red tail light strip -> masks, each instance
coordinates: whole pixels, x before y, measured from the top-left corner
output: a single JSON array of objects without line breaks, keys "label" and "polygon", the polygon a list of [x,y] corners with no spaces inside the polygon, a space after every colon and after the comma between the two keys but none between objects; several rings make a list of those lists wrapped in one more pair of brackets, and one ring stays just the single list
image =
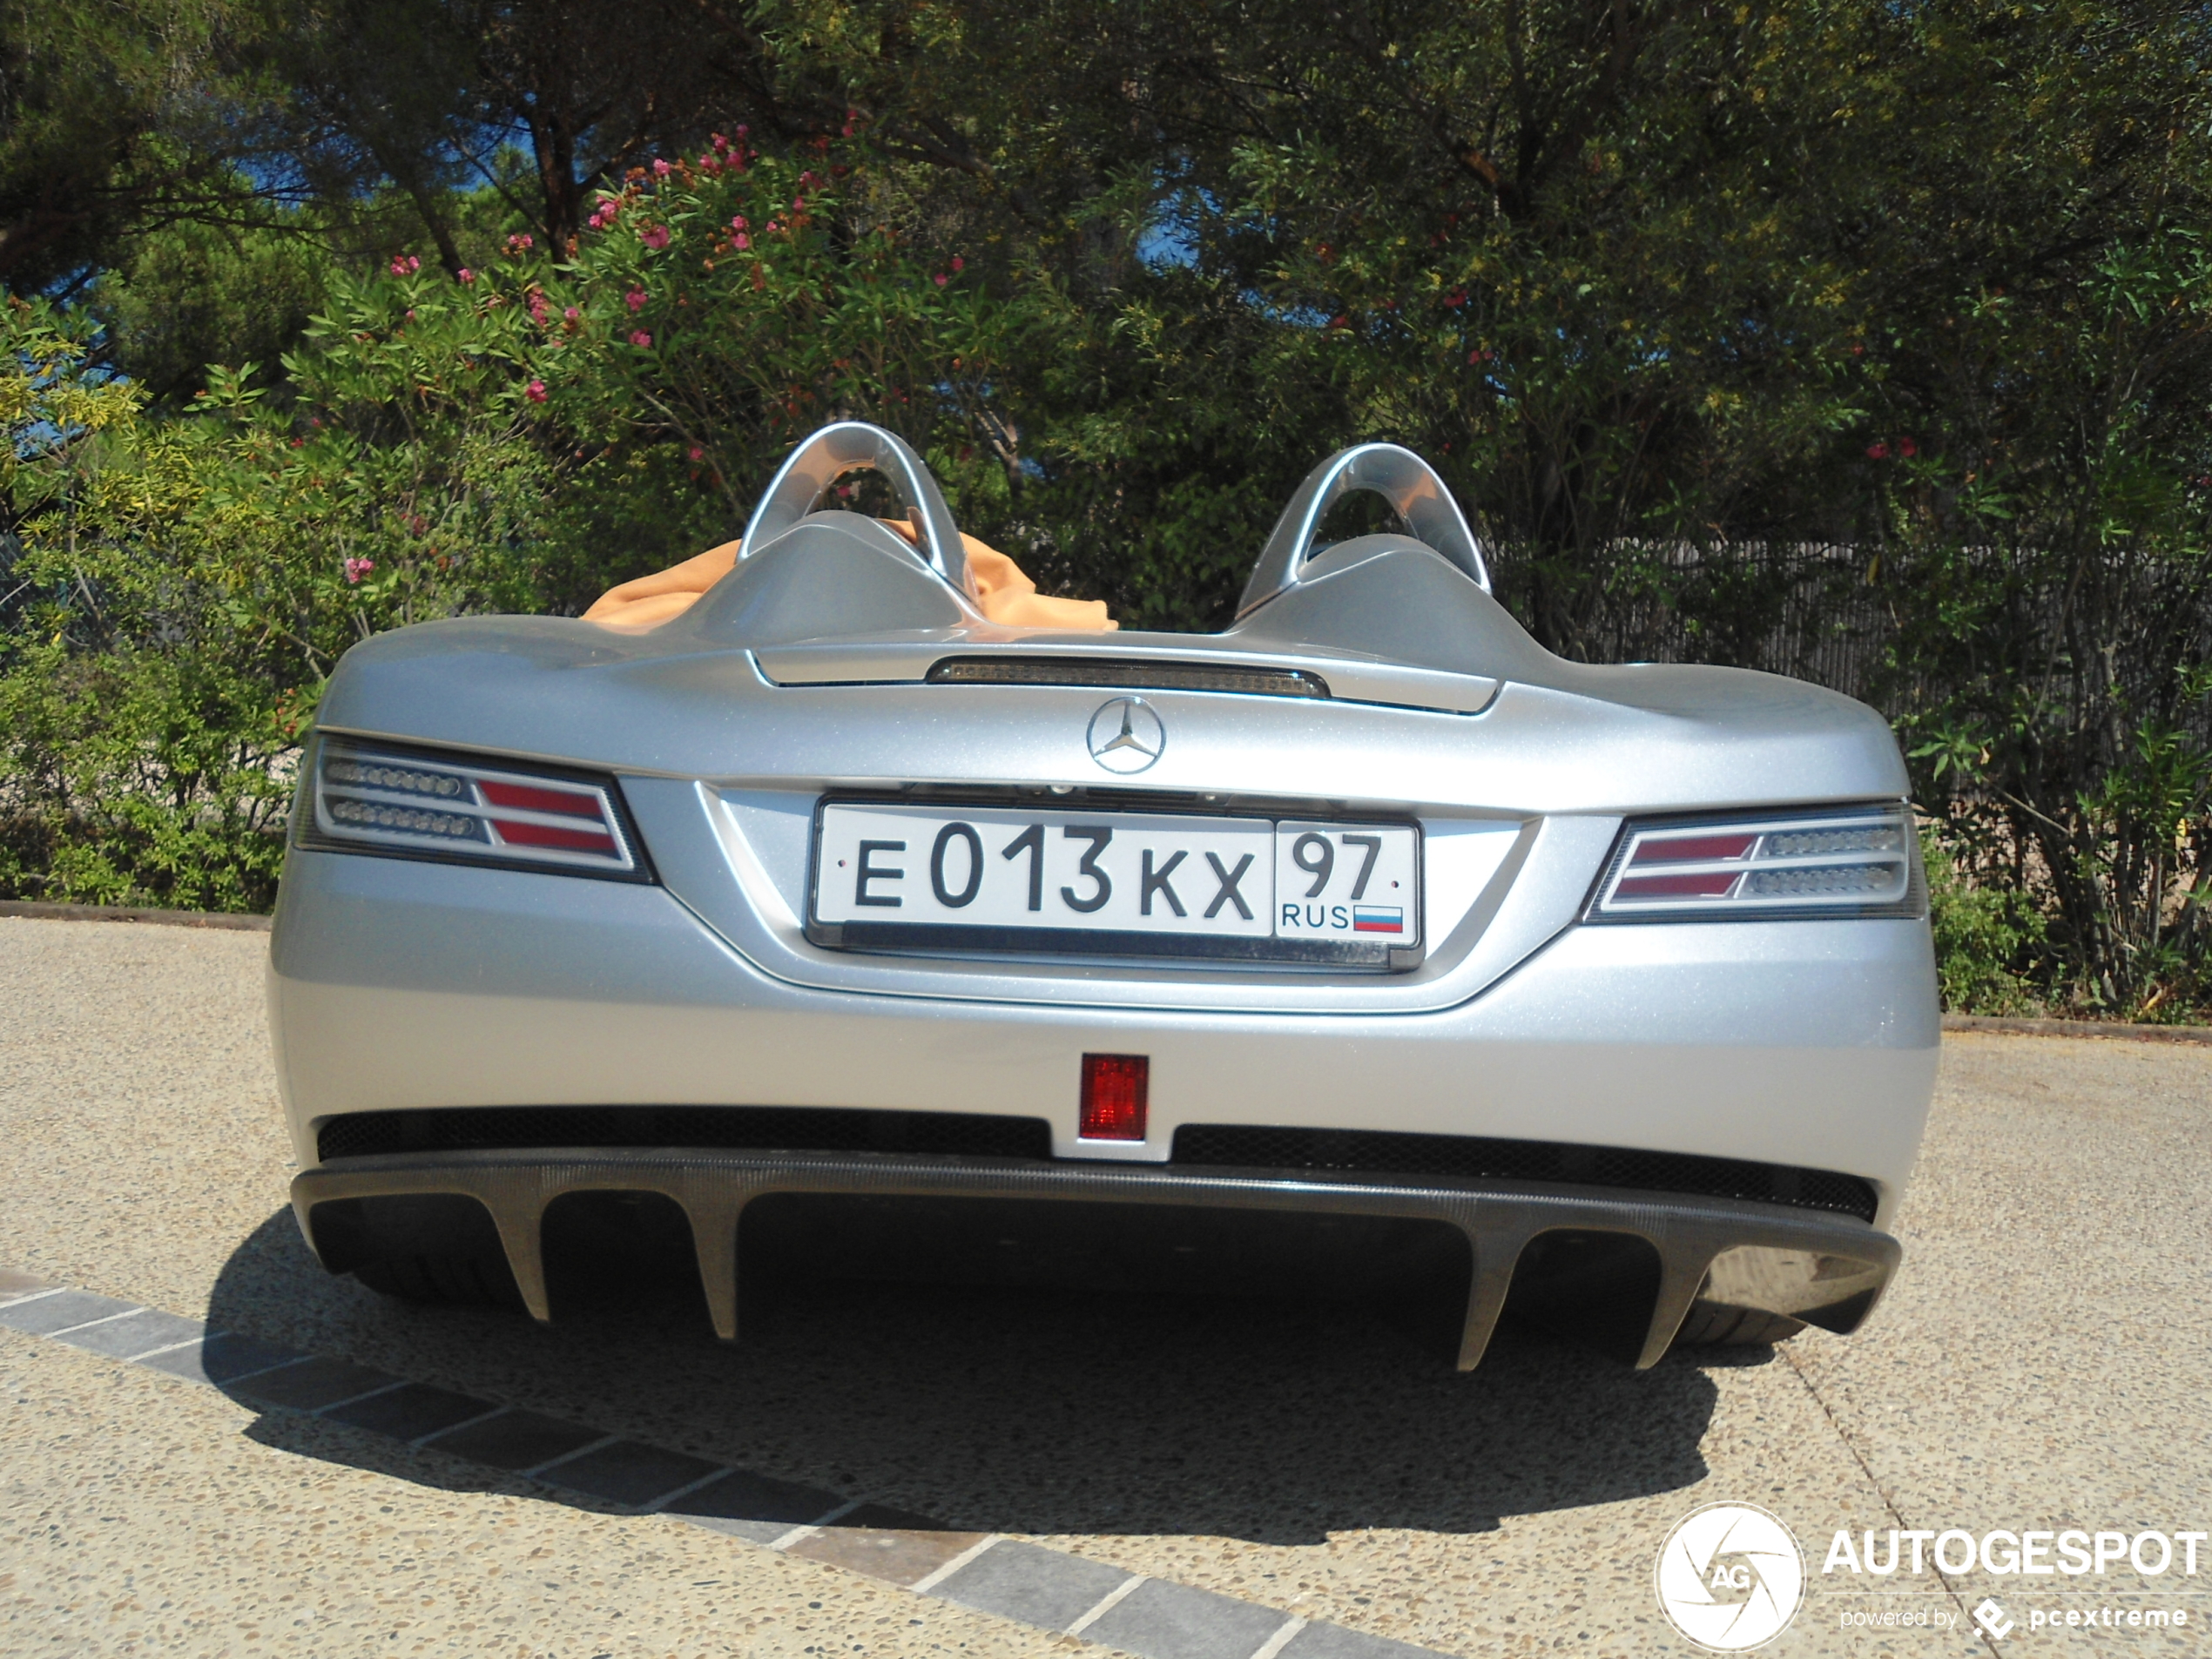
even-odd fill
[{"label": "red tail light strip", "polygon": [[557,790],[503,783],[479,778],[476,787],[482,799],[491,806],[540,813],[567,815],[604,821],[604,803],[597,792],[584,794],[570,790]]},{"label": "red tail light strip", "polygon": [[620,846],[610,833],[563,827],[505,819],[489,820],[502,841],[514,846],[559,848],[604,854],[611,857],[620,856]]}]

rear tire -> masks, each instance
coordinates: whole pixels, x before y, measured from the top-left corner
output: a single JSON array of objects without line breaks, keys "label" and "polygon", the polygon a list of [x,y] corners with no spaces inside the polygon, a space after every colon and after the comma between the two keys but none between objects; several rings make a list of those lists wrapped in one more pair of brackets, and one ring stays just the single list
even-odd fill
[{"label": "rear tire", "polygon": [[1765,1345],[1784,1341],[1805,1328],[1803,1322],[1786,1316],[1703,1300],[1694,1303],[1676,1339],[1675,1347]]},{"label": "rear tire", "polygon": [[454,1194],[391,1196],[335,1201],[317,1206],[312,1219],[318,1251],[331,1271],[353,1273],[361,1284],[380,1294],[414,1303],[437,1305],[518,1308],[523,1303],[489,1211],[475,1200]]},{"label": "rear tire", "polygon": [[380,1294],[411,1303],[448,1306],[516,1308],[523,1305],[503,1254],[489,1258],[480,1252],[395,1254],[357,1264],[352,1271],[361,1283]]}]

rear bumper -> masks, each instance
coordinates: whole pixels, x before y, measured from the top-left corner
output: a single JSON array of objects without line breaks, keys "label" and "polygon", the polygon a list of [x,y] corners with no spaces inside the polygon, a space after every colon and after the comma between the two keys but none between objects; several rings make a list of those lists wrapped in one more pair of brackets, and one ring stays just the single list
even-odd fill
[{"label": "rear bumper", "polygon": [[1568,1231],[1622,1235],[1648,1243],[1658,1259],[1657,1287],[1636,1363],[1648,1367],[1666,1352],[1694,1302],[1702,1298],[1848,1332],[1865,1318],[1895,1270],[1900,1250],[1895,1239],[1860,1222],[1753,1204],[1521,1184],[1421,1184],[1310,1179],[1264,1171],[1197,1173],[1157,1167],[685,1150],[555,1150],[365,1157],[302,1171],[291,1188],[300,1229],[334,1271],[351,1264],[318,1238],[318,1210],[352,1200],[437,1193],[471,1197],[489,1211],[528,1309],[541,1321],[551,1317],[541,1242],[545,1209],[563,1194],[590,1191],[656,1192],[675,1201],[688,1219],[701,1283],[718,1334],[737,1338],[739,1218],[747,1203],[765,1194],[798,1192],[1211,1207],[1434,1220],[1459,1228],[1469,1243],[1474,1264],[1457,1363],[1464,1371],[1480,1361],[1527,1248],[1544,1234]]},{"label": "rear bumper", "polygon": [[[1433,1013],[1284,1014],[867,995],[794,985],[762,972],[662,888],[299,850],[288,866],[269,966],[272,1020],[295,1154],[303,1165],[320,1163],[319,1129],[336,1114],[482,1106],[765,1106],[999,1114],[1048,1120],[1055,1157],[1164,1164],[1178,1127],[1197,1123],[1363,1129],[1683,1153],[1851,1175],[1874,1184],[1886,1226],[1917,1154],[1933,1083],[1939,1035],[1932,959],[1925,922],[1875,921],[1567,928],[1476,998]],[[1076,1131],[1081,1059],[1086,1050],[1150,1056],[1150,1136],[1142,1143],[1081,1143]]]}]

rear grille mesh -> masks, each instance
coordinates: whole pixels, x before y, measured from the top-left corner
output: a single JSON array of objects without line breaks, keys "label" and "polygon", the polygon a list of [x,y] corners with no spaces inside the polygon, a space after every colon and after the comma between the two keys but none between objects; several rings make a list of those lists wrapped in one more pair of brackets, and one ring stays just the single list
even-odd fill
[{"label": "rear grille mesh", "polygon": [[1050,1125],[1042,1118],[890,1110],[765,1107],[461,1108],[350,1114],[332,1118],[319,1130],[318,1149],[323,1161],[398,1153],[554,1147],[650,1148],[682,1147],[758,1150],[861,1152],[1044,1160],[1051,1157]]},{"label": "rear grille mesh", "polygon": [[1318,675],[1293,670],[1130,659],[1047,657],[1022,658],[948,658],[934,664],[926,678],[931,684],[981,684],[1177,690],[1240,693],[1306,698],[1328,698],[1331,690]]},{"label": "rear grille mesh", "polygon": [[1878,1199],[1871,1184],[1847,1175],[1707,1157],[1534,1142],[1396,1132],[1227,1125],[1185,1125],[1174,1136],[1172,1157],[1177,1165],[1476,1180],[1493,1179],[1563,1184],[1758,1201],[1847,1215],[1871,1223]]}]

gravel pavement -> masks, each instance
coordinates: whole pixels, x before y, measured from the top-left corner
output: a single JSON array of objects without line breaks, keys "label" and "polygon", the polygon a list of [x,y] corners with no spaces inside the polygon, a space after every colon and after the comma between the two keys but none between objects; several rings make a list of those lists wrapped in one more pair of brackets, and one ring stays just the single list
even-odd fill
[{"label": "gravel pavement", "polygon": [[[1652,1566],[1673,1524],[1702,1503],[1741,1500],[1777,1514],[1804,1541],[1811,1575],[1805,1607],[1770,1654],[2212,1653],[2212,1545],[2195,1576],[2141,1574],[2122,1556],[2097,1576],[1822,1573],[1834,1533],[1900,1530],[2181,1532],[2212,1528],[2212,1444],[2202,1414],[2212,1327],[2203,1246],[2212,1225],[2212,1049],[2009,1036],[1949,1039],[1935,1116],[1900,1231],[1906,1266],[1869,1330],[1721,1359],[1675,1357],[1645,1374],[1534,1333],[1507,1332],[1478,1372],[1453,1374],[1423,1331],[1384,1308],[1228,1298],[833,1285],[772,1302],[732,1351],[664,1299],[604,1306],[547,1330],[515,1315],[401,1308],[320,1270],[296,1236],[261,1002],[262,934],[0,917],[0,1265],[754,1470],[1448,1654],[1690,1654],[1654,1602]],[[617,1513],[461,1461],[0,1329],[0,1649],[9,1654],[1012,1654],[1100,1649],[657,1517]],[[2185,1610],[2186,1629],[2031,1629],[2032,1612]],[[1966,1619],[1988,1596],[2013,1626],[1998,1642]],[[1899,1616],[1950,1622],[1864,1627],[1846,1619]]]}]

